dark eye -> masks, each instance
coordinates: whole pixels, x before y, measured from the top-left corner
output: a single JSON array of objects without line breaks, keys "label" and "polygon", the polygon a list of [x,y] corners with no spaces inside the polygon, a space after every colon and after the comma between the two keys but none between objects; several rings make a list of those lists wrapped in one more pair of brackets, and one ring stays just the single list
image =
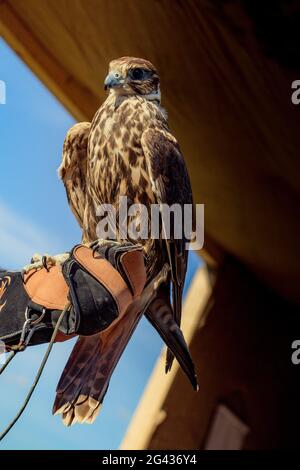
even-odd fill
[{"label": "dark eye", "polygon": [[141,80],[143,79],[145,74],[143,69],[139,68],[135,68],[130,71],[130,77],[134,80]]}]

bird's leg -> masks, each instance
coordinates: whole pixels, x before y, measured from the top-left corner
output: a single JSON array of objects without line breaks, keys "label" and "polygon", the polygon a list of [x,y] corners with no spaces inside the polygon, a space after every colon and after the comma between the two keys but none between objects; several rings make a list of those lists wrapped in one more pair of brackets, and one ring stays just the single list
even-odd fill
[{"label": "bird's leg", "polygon": [[56,254],[58,255],[51,256],[47,254],[42,255],[38,253],[36,253],[32,256],[31,263],[27,265],[22,269],[22,273],[25,274],[34,269],[39,270],[44,268],[48,270],[51,267],[62,264],[64,262],[69,258],[70,254],[68,253]]},{"label": "bird's leg", "polygon": [[29,264],[23,267],[22,272],[24,274],[25,274],[33,269],[37,269],[36,270],[44,268],[43,267],[43,256],[47,256],[47,254],[43,255],[42,255],[38,253],[33,254],[33,255]]}]

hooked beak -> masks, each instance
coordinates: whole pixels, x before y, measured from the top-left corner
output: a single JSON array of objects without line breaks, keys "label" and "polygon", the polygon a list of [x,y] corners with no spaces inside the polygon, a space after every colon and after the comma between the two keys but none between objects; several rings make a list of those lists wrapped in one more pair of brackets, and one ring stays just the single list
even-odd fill
[{"label": "hooked beak", "polygon": [[107,76],[104,82],[104,89],[105,91],[109,89],[121,87],[123,82],[123,78],[114,72],[110,72]]}]

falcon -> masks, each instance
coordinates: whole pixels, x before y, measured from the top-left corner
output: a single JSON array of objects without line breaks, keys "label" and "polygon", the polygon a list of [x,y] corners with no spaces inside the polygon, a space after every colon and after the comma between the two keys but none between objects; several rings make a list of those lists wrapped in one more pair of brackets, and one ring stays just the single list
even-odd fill
[{"label": "falcon", "polygon": [[[109,95],[91,121],[75,124],[68,132],[64,143],[62,161],[59,174],[65,186],[69,205],[82,230],[83,242],[88,244],[97,241],[97,208],[103,204],[112,204],[118,212],[119,196],[126,196],[129,204],[143,204],[150,213],[151,204],[178,204],[182,207],[193,202],[190,180],[178,142],[171,133],[168,124],[166,111],[161,106],[160,80],[157,70],[151,62],[142,58],[124,57],[109,62],[109,72],[103,84]],[[176,350],[172,331],[180,326],[182,305],[182,297],[188,259],[187,240],[184,235],[179,240],[174,237],[174,225],[168,238],[128,240],[134,243],[142,244],[145,256],[148,283],[155,277],[166,263],[169,267],[169,274],[158,292],[155,300],[146,312],[141,312],[133,319],[128,318],[114,328],[109,342],[105,333],[89,337],[80,337],[61,377],[54,406],[54,413],[61,413],[66,425],[76,422],[91,422],[95,419],[108,386],[110,376],[140,317],[144,313],[159,332],[169,347],[166,359],[166,372],[170,371]],[[104,361],[106,366],[101,383],[94,384],[95,372]],[[164,312],[171,316],[172,326],[166,332],[167,321],[162,317]],[[197,380],[193,371],[189,373],[193,387],[197,389]],[[124,242],[117,225],[115,237],[116,242]],[[137,217],[133,221],[138,226],[141,220]],[[183,367],[187,360],[181,353]],[[169,298],[172,291],[172,306]]]}]

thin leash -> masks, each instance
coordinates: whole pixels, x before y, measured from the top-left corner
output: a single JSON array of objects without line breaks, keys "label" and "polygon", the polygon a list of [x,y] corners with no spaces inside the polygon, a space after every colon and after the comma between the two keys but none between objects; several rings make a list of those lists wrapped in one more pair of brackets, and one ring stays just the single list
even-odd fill
[{"label": "thin leash", "polygon": [[[12,347],[8,346],[5,347],[12,351],[7,360],[0,369],[0,376],[4,372],[6,368],[19,351],[24,351],[28,344],[31,338],[34,333],[35,329],[33,327],[28,333],[28,328],[36,325],[41,322],[45,315],[46,311],[44,308],[40,317],[36,321],[32,321],[29,316],[29,308],[27,307],[25,314],[25,320],[18,345]],[[28,334],[25,340],[25,338],[27,331]]]},{"label": "thin leash", "polygon": [[[48,359],[50,354],[62,321],[65,315],[69,309],[72,304],[68,303],[60,315],[57,322],[51,337],[50,341],[39,368],[34,381],[25,399],[23,404],[14,418],[0,435],[0,442],[4,438],[20,418],[26,408],[37,385]],[[9,363],[16,355],[17,351],[13,351],[6,362],[0,370],[0,374],[3,372]]]},{"label": "thin leash", "polygon": [[4,363],[0,369],[0,375],[1,375],[12,360],[14,358],[18,351],[12,351],[5,363]]}]

